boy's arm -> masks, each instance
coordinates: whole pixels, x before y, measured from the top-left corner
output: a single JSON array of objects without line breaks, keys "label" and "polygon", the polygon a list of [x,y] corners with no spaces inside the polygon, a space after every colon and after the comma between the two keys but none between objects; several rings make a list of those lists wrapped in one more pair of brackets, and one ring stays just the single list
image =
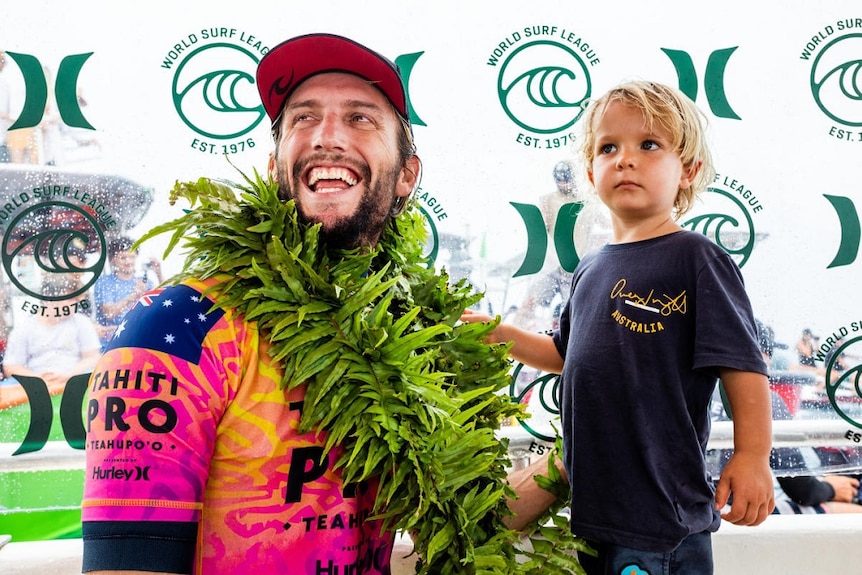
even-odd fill
[{"label": "boy's arm", "polygon": [[734,429],[734,453],[722,472],[716,491],[716,508],[720,509],[726,505],[731,494],[733,499],[730,511],[722,514],[722,518],[737,525],[758,525],[774,510],[774,488],[769,461],[772,437],[772,420],[768,381],[766,376],[758,373],[722,368],[720,374],[730,406]]},{"label": "boy's arm", "polygon": [[[499,324],[493,332],[487,337],[487,343],[513,343],[509,354],[515,360],[545,372],[558,374],[562,372],[563,360],[551,336],[546,334],[533,332],[508,324]],[[470,323],[481,322],[493,322],[498,320],[487,315],[467,309],[461,316],[461,321]]]}]

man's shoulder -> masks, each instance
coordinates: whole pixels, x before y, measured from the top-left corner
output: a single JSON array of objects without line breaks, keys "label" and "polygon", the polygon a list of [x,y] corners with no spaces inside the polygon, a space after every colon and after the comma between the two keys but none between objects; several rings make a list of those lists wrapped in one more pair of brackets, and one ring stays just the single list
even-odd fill
[{"label": "man's shoulder", "polygon": [[215,342],[233,341],[241,327],[234,316],[218,305],[206,293],[206,283],[191,279],[153,289],[142,295],[124,317],[105,351],[117,348],[137,348],[166,353],[195,363],[199,361],[201,352],[208,337]]}]

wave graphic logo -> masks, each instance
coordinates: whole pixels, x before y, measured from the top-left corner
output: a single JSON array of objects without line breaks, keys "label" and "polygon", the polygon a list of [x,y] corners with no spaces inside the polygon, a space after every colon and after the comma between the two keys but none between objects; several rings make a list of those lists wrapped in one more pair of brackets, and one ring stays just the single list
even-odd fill
[{"label": "wave graphic logo", "polygon": [[[509,388],[510,397],[517,403],[530,405],[530,417],[519,421],[520,425],[532,436],[543,442],[555,442],[557,435],[557,431],[554,427],[554,423],[559,421],[560,413],[560,375],[547,373],[539,374],[533,373],[530,368],[521,363],[517,363],[512,375],[512,382]],[[524,385],[525,380],[529,382]]]},{"label": "wave graphic logo", "polygon": [[430,270],[435,264],[440,251],[440,236],[433,218],[428,210],[425,206],[419,206],[420,212],[426,223],[426,231],[428,235],[423,245],[423,257],[427,262],[427,266]]},{"label": "wave graphic logo", "polygon": [[839,361],[848,358],[859,358],[862,354],[862,336],[847,341],[839,346],[834,352],[826,365],[826,377],[825,384],[827,395],[832,406],[836,413],[847,422],[858,428],[862,428],[862,423],[858,419],[858,415],[853,416],[854,408],[862,398],[862,363],[852,366],[848,364],[839,366]]},{"label": "wave graphic logo", "polygon": [[[92,215],[81,207],[65,202],[57,201],[49,205],[37,204],[23,211],[11,221],[3,237],[2,248],[2,263],[9,280],[25,294],[46,301],[60,301],[76,297],[85,293],[97,280],[106,262],[105,238],[100,225]],[[45,293],[38,277],[20,276],[15,270],[19,258],[33,258],[42,275],[52,278],[52,283],[65,288],[57,293]],[[70,257],[72,246],[87,249],[93,237],[97,243],[95,247],[99,255],[98,260],[82,265]]]},{"label": "wave graphic logo", "polygon": [[703,197],[705,204],[704,208],[697,210],[681,222],[682,227],[702,234],[710,239],[732,256],[738,267],[742,268],[749,259],[752,253],[757,239],[752,218],[742,202],[732,194],[720,188],[710,187]]},{"label": "wave graphic logo", "polygon": [[202,136],[218,140],[227,140],[242,137],[256,127],[265,118],[265,111],[259,100],[255,84],[254,71],[259,63],[255,53],[240,46],[228,43],[214,43],[194,49],[179,64],[173,77],[172,96],[175,108],[182,121],[191,129]]},{"label": "wave graphic logo", "polygon": [[582,115],[591,94],[591,80],[585,64],[576,51],[569,46],[546,40],[539,40],[522,45],[513,50],[502,66],[498,76],[498,97],[507,116],[521,128],[540,134],[553,134],[572,127]]},{"label": "wave graphic logo", "polygon": [[862,34],[850,34],[836,38],[825,45],[818,54],[812,64],[810,79],[812,94],[819,108],[831,119],[847,126],[857,127],[862,126]]}]

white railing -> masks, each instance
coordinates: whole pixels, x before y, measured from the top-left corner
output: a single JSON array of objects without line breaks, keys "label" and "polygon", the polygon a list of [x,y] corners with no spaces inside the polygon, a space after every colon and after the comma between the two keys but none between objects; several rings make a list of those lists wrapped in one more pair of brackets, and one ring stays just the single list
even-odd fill
[{"label": "white railing", "polygon": [[[862,447],[862,430],[840,419],[801,419],[797,420],[787,420],[773,421],[773,446],[778,447],[827,446],[849,446]],[[725,449],[733,447],[733,423],[729,421],[714,421],[707,449]],[[519,425],[503,426],[498,434],[509,439],[510,449],[527,448],[532,442],[547,443],[536,438]],[[855,439],[853,434],[858,434]]]},{"label": "white railing", "polygon": [[[862,447],[862,430],[840,419],[811,419],[773,421],[773,447]],[[30,471],[64,469],[82,469],[84,465],[84,451],[71,449],[64,441],[47,442],[44,448],[37,452],[11,456],[18,445],[0,442],[0,472],[15,471]],[[510,452],[521,450],[531,453],[536,453],[529,448],[535,444],[547,449],[549,443],[533,436],[521,425],[502,426],[498,433],[499,437],[508,439]],[[712,430],[707,449],[731,449],[733,445],[733,429],[731,421],[718,421],[712,423]]]}]

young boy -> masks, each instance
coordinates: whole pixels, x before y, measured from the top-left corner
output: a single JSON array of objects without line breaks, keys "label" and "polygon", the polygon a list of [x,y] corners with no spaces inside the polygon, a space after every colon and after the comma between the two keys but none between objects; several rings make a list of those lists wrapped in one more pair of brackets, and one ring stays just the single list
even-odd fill
[{"label": "young boy", "polygon": [[[704,119],[693,103],[678,91],[656,83],[635,81],[618,86],[594,102],[586,114],[582,152],[588,178],[612,216],[612,242],[582,258],[574,274],[570,299],[562,312],[559,328],[550,335],[531,333],[511,325],[499,325],[490,338],[495,342],[513,342],[511,353],[516,360],[561,376],[561,409],[565,467],[571,487],[571,528],[600,552],[596,558],[581,553],[579,559],[589,575],[630,573],[711,575],[712,571],[711,533],[719,527],[720,517],[739,525],[758,525],[773,509],[773,485],[769,466],[771,415],[766,369],[759,350],[754,319],[740,272],[728,254],[700,234],[683,230],[677,221],[715,176],[704,133]],[[718,377],[724,382],[734,419],[734,455],[723,471],[715,493],[703,457],[710,430],[709,405]],[[463,321],[492,321],[489,316],[466,312]],[[732,495],[732,507],[720,515]]]}]

